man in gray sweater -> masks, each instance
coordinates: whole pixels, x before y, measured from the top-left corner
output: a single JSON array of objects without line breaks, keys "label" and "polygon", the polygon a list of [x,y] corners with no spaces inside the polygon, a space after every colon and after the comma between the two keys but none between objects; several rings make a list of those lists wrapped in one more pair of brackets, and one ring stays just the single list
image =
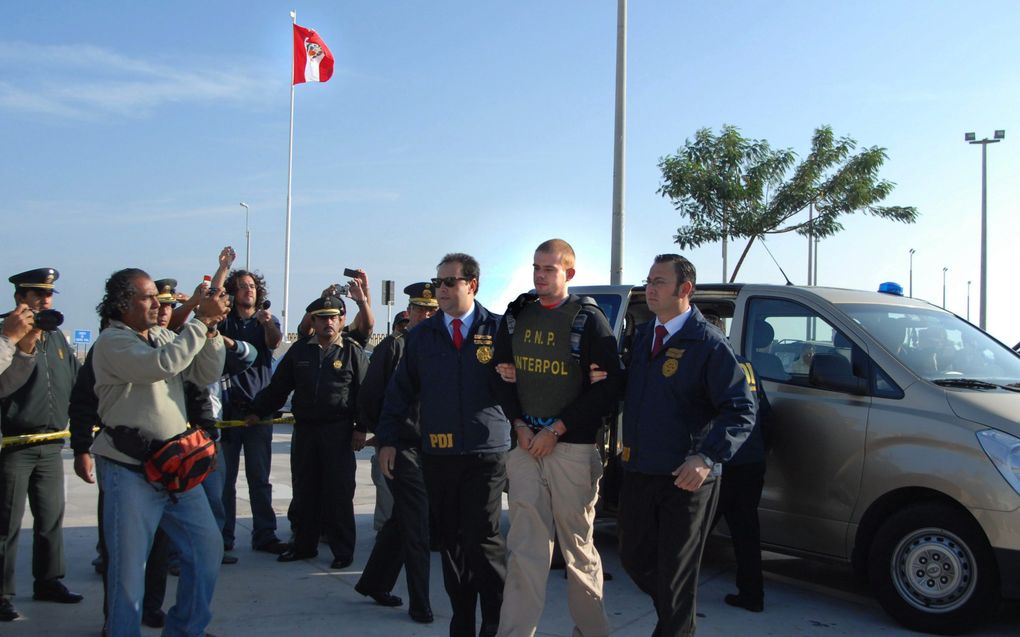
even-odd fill
[{"label": "man in gray sweater", "polygon": [[175,606],[168,611],[164,634],[202,636],[211,618],[210,605],[223,552],[222,540],[203,490],[194,489],[173,495],[147,481],[141,467],[146,448],[185,432],[187,425],[184,380],[205,386],[219,378],[224,366],[224,342],[214,328],[229,310],[224,296],[207,296],[197,306],[195,316],[176,334],[157,325],[159,305],[156,287],[148,274],[135,268],[115,272],[106,283],[106,294],[97,309],[101,318],[111,321],[94,346],[93,358],[100,417],[105,426],[92,445],[104,498],[104,539],[110,556],[107,568],[108,598],[107,637],[139,636],[145,563],[158,525],[162,527],[180,552],[181,569]]}]

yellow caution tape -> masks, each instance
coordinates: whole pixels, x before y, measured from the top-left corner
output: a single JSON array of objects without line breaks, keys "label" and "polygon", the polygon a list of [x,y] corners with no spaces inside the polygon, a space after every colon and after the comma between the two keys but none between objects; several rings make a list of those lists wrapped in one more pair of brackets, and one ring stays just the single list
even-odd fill
[{"label": "yellow caution tape", "polygon": [[[33,434],[28,434],[5,436],[2,439],[2,446],[5,447],[17,445],[23,445],[64,439],[70,437],[70,432],[66,430],[61,431]],[[247,421],[241,420],[230,420],[228,421],[218,421],[214,424],[216,428],[225,428],[244,427],[248,425]],[[254,425],[292,424],[296,421],[293,417],[284,417],[270,420],[260,421]],[[93,432],[98,431],[98,428],[93,428]]]},{"label": "yellow caution tape", "polygon": [[[244,420],[231,420],[229,421],[219,421],[214,425],[218,428],[224,428],[243,427],[248,426],[248,422]],[[292,417],[283,417],[270,420],[259,421],[254,425],[290,424],[293,424],[296,420]]]},{"label": "yellow caution tape", "polygon": [[60,431],[36,434],[27,434],[7,436],[2,438],[2,443],[4,447],[15,445],[27,444],[57,440],[70,437],[70,431]]}]

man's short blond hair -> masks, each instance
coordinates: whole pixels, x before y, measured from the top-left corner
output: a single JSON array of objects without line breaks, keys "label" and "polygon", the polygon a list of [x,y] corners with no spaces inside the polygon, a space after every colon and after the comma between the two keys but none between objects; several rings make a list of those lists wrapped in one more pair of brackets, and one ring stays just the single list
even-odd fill
[{"label": "man's short blond hair", "polygon": [[576,259],[574,250],[570,244],[562,239],[555,238],[543,242],[536,248],[536,252],[541,252],[549,254],[559,254],[561,258],[561,263],[565,269],[570,269],[574,267]]}]

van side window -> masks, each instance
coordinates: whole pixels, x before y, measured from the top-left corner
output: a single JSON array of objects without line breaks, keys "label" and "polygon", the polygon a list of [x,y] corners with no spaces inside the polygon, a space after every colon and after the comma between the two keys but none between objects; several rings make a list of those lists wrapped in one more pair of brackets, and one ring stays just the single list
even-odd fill
[{"label": "van side window", "polygon": [[[894,393],[891,381],[874,366],[865,352],[844,334],[811,309],[789,300],[761,298],[750,300],[745,338],[744,349],[760,377],[787,383],[860,395],[873,393],[880,387],[888,393]],[[871,378],[876,373],[882,374],[879,378]]]}]

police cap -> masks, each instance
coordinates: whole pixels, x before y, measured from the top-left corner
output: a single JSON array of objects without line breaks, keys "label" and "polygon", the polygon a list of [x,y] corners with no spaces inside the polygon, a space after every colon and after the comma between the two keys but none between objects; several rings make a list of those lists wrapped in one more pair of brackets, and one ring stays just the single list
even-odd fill
[{"label": "police cap", "polygon": [[343,316],[347,313],[343,300],[335,296],[319,297],[306,307],[306,312],[314,316],[332,316],[336,315]]},{"label": "police cap", "polygon": [[59,273],[56,269],[50,268],[40,268],[27,271],[9,277],[9,281],[16,286],[16,291],[25,291],[29,289],[44,290],[55,292],[54,285],[54,281],[59,278]]},{"label": "police cap", "polygon": [[154,284],[157,290],[157,298],[160,304],[167,304],[176,305],[177,301],[175,296],[176,292],[177,281],[171,278],[155,280]]},{"label": "police cap", "polygon": [[438,308],[438,302],[435,297],[434,285],[430,282],[421,282],[411,284],[404,288],[404,293],[410,296],[409,302],[413,305],[429,308]]}]

